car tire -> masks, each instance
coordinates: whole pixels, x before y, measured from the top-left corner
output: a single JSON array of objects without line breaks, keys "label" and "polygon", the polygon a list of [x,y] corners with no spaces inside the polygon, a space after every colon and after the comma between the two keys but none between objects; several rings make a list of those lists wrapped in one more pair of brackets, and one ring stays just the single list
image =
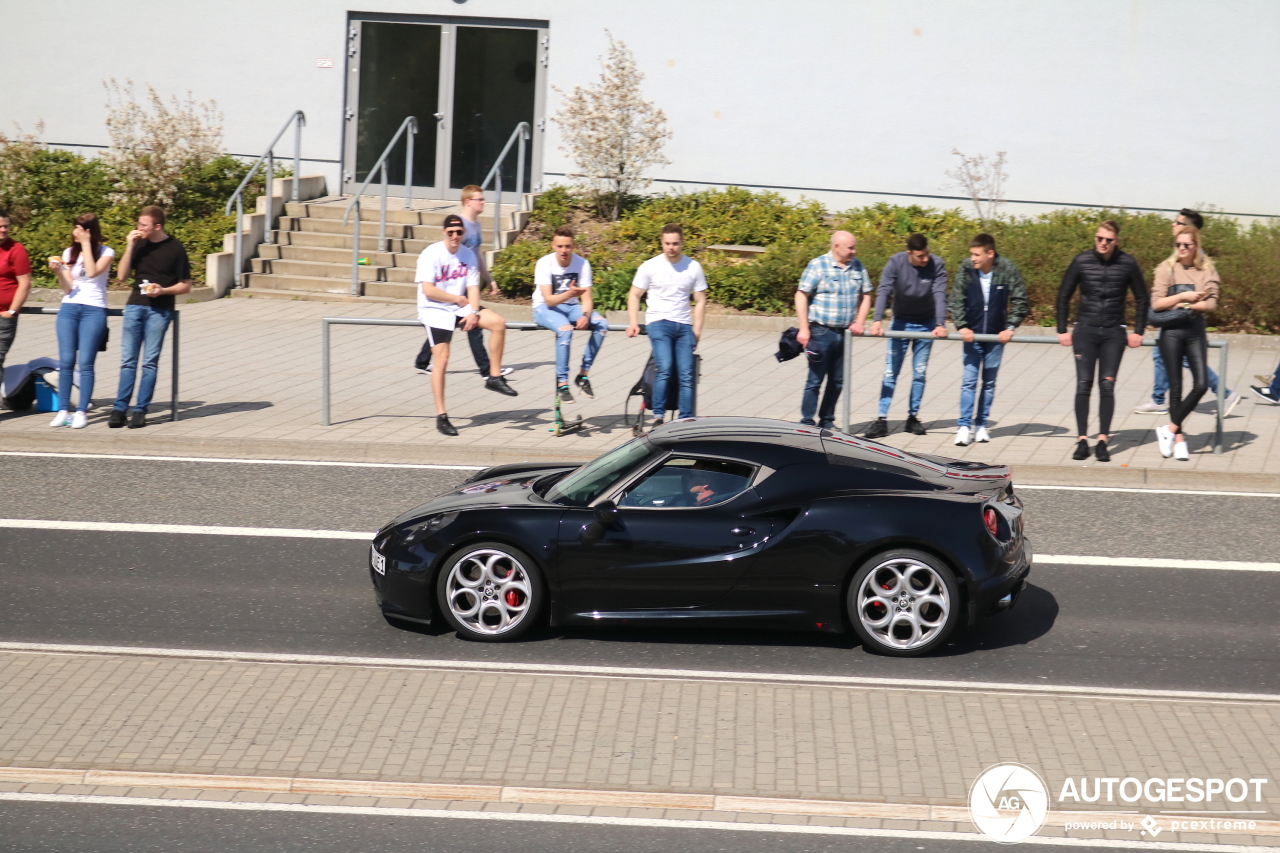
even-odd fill
[{"label": "car tire", "polygon": [[953,572],[938,558],[925,552],[911,549],[895,549],[869,558],[854,574],[846,598],[848,617],[867,651],[887,656],[910,657],[928,654],[943,645],[961,622],[963,614],[959,588]]},{"label": "car tire", "polygon": [[482,642],[502,642],[514,640],[524,635],[536,624],[546,596],[544,584],[536,564],[525,552],[504,543],[481,542],[464,547],[450,557],[439,573],[436,586],[440,611],[462,638]]}]

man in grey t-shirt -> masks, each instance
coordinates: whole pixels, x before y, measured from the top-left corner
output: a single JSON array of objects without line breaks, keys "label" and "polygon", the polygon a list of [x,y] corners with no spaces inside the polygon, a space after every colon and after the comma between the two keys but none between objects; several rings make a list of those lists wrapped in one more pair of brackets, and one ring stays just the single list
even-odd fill
[{"label": "man in grey t-shirt", "polygon": [[[884,334],[882,323],[886,309],[892,299],[892,331],[931,332],[934,337],[945,337],[947,278],[945,265],[941,258],[929,252],[927,239],[919,233],[908,236],[905,251],[892,255],[882,272],[875,305],[874,321],[869,334],[879,336]],[[888,344],[877,420],[867,429],[866,438],[879,438],[888,434],[887,417],[899,374],[909,345],[912,351],[913,380],[910,395],[906,431],[920,436],[927,432],[917,417],[924,391],[927,367],[932,340],[893,338]]]}]

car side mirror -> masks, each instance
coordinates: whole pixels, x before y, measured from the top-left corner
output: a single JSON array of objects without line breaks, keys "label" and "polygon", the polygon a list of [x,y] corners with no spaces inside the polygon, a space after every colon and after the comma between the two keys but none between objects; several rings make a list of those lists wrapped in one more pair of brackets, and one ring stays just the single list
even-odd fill
[{"label": "car side mirror", "polygon": [[593,507],[594,521],[584,526],[581,536],[581,541],[587,545],[592,545],[601,540],[607,530],[616,524],[619,512],[616,504],[610,501],[605,501]]}]

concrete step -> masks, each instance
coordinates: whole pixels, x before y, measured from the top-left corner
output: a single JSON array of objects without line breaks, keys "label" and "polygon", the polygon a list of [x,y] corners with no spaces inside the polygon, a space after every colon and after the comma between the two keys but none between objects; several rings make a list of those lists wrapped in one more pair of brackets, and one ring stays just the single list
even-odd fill
[{"label": "concrete step", "polygon": [[[402,200],[389,200],[387,207],[387,223],[440,226],[448,214],[461,214],[461,207],[457,203],[441,202],[437,204],[428,203],[422,208],[423,202],[415,201],[412,209],[404,210]],[[346,213],[349,202],[349,197],[340,202],[316,203],[303,202],[295,203],[290,202],[285,205],[285,215],[292,217],[305,217],[342,220]],[[380,218],[380,198],[365,196],[360,205],[360,217],[363,222],[378,222]],[[501,211],[503,217],[516,210],[516,205],[503,203]],[[491,219],[494,210],[491,205],[486,210],[487,217]],[[356,215],[353,209],[350,219]]]},{"label": "concrete step", "polygon": [[[350,281],[339,278],[278,273],[268,274],[260,272],[245,273],[246,287],[309,292],[351,294]],[[361,278],[362,289],[372,282],[368,279]]]},{"label": "concrete step", "polygon": [[[334,234],[300,230],[290,231],[277,230],[273,232],[273,241],[278,244],[336,249],[346,249],[349,257],[352,238],[350,234]],[[425,248],[440,239],[438,237],[428,240],[389,238],[391,252],[411,254],[415,257]],[[367,230],[363,229],[360,244],[363,251],[378,251],[378,237],[374,236],[367,236]],[[481,251],[489,251],[493,248],[491,243],[482,243]]]},{"label": "concrete step", "polygon": [[[342,223],[340,219],[331,219],[311,217],[302,218],[294,217],[281,217],[276,227],[281,230],[344,235],[350,237],[354,230],[354,222]],[[385,235],[389,238],[415,238],[409,229],[422,226],[412,226],[388,222]],[[371,226],[362,220],[361,231],[361,239],[370,236],[376,239],[378,235],[378,226],[376,222]],[[440,231],[437,227],[433,236],[421,238],[435,241],[441,238]]]},{"label": "concrete step", "polygon": [[[308,292],[295,290],[275,289],[256,286],[252,288],[235,288],[228,292],[232,298],[260,298],[296,301],[306,301],[378,304],[392,303],[399,304],[416,304],[416,299],[403,299],[387,297],[362,296],[354,297],[348,293],[344,294],[321,292]],[[267,276],[261,281],[270,281],[271,277]]]},{"label": "concrete step", "polygon": [[[343,248],[323,248],[282,244],[262,244],[259,250],[259,257],[265,259],[314,262],[344,267],[349,273],[351,262],[351,250]],[[386,266],[406,266],[416,263],[416,256],[405,255],[398,260],[396,253],[390,252],[363,251],[359,256],[369,262],[363,266],[381,267]]]},{"label": "concrete step", "polygon": [[[411,259],[413,262],[406,266],[386,266],[381,269],[380,280],[392,282],[406,283],[410,285],[415,284],[416,264],[416,259]],[[398,258],[409,258],[411,257],[402,255]]]},{"label": "concrete step", "polygon": [[416,302],[417,294],[417,288],[415,284],[390,281],[379,281],[366,283],[363,290],[366,296],[385,298],[399,301]]},{"label": "concrete step", "polygon": [[[339,264],[283,259],[271,259],[257,258],[252,260],[253,271],[265,274],[309,277],[310,278],[332,278],[350,281],[351,267],[349,263]],[[379,265],[359,265],[359,277],[363,280],[381,280],[385,278],[384,271],[390,269]],[[398,269],[402,273],[407,273],[412,280],[414,269]]]}]

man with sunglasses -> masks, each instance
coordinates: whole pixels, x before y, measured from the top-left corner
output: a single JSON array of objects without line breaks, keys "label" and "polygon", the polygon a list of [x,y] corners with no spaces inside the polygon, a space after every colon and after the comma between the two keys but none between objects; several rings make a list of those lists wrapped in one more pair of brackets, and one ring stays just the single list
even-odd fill
[{"label": "man with sunglasses", "polygon": [[505,321],[495,312],[481,308],[479,262],[474,252],[462,245],[465,228],[462,217],[450,213],[443,222],[444,240],[424,248],[418,260],[415,279],[418,284],[418,316],[426,329],[428,346],[435,364],[431,377],[432,390],[437,413],[437,429],[444,435],[455,437],[458,433],[449,420],[445,403],[445,379],[451,341],[455,328],[469,332],[478,328],[490,331],[490,372],[484,383],[487,389],[509,396],[518,396],[502,375],[501,364],[505,338]]},{"label": "man with sunglasses", "polygon": [[[1061,282],[1056,304],[1058,338],[1061,345],[1073,347],[1077,372],[1075,403],[1078,437],[1072,459],[1083,460],[1090,456],[1087,428],[1091,395],[1096,367],[1100,395],[1099,410],[1100,428],[1093,454],[1099,462],[1110,461],[1108,438],[1114,410],[1114,389],[1125,346],[1140,347],[1150,299],[1141,270],[1136,260],[1118,247],[1119,223],[1109,220],[1099,224],[1094,234],[1094,250],[1082,252],[1073,259]],[[1135,325],[1126,333],[1125,319],[1127,291],[1133,294],[1135,306]],[[1074,331],[1068,331],[1070,301],[1078,288],[1080,294]]]}]

